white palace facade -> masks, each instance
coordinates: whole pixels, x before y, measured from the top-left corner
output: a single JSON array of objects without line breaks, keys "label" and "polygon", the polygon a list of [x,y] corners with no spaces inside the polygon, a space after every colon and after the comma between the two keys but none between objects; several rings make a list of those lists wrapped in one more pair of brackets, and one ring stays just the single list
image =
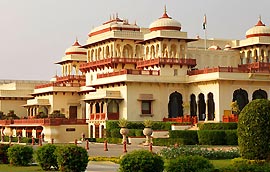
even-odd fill
[{"label": "white palace facade", "polygon": [[[230,104],[236,100],[241,110],[250,100],[261,98],[267,99],[270,92],[270,27],[265,25],[260,18],[246,33],[246,39],[239,40],[207,39],[207,50],[204,39],[196,38],[188,38],[187,33],[182,31],[180,22],[169,16],[165,10],[162,16],[150,24],[149,28],[141,28],[136,23],[132,24],[125,20],[120,19],[117,15],[90,31],[86,43],[82,45],[76,40],[74,44],[66,50],[65,54],[57,64],[62,66],[62,75],[54,77],[49,83],[36,85],[27,101],[22,105],[25,109],[27,119],[11,120],[0,120],[0,127],[3,132],[16,136],[19,132],[24,136],[32,136],[37,137],[43,132],[45,136],[45,140],[49,141],[53,138],[55,142],[69,142],[81,137],[81,133],[85,133],[86,137],[103,138],[107,120],[117,120],[123,117],[129,121],[142,121],[149,119],[156,121],[178,121],[195,123],[199,121],[207,121],[218,122],[223,121],[223,115],[231,112]],[[39,114],[52,114],[55,110],[63,114],[67,118],[38,118]]]}]

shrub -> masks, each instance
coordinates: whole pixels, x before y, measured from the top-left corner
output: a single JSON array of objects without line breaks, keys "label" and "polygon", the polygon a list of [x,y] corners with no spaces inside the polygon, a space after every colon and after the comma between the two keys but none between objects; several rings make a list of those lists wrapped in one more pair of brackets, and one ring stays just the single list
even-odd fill
[{"label": "shrub", "polygon": [[180,138],[154,138],[153,141],[153,145],[156,146],[171,146],[176,144],[181,145],[185,145],[185,143],[184,139]]},{"label": "shrub", "polygon": [[48,144],[38,148],[35,153],[35,158],[36,160],[39,164],[43,170],[49,171],[51,168],[52,167],[57,170],[58,169],[57,158],[55,154],[54,153],[56,149],[56,146],[52,144]]},{"label": "shrub", "polygon": [[239,151],[238,149],[223,150],[221,149],[211,149],[203,148],[199,146],[178,146],[180,147],[175,147],[165,148],[160,151],[160,154],[163,158],[168,159],[173,159],[178,157],[181,156],[196,155],[204,157],[208,159],[216,159],[214,160],[221,159],[231,159],[236,158],[240,156]]},{"label": "shrub", "polygon": [[269,143],[270,141],[270,123],[269,125],[270,117],[270,101],[265,99],[258,99],[251,102],[244,107],[239,116],[238,129],[238,136],[239,146],[240,152],[243,158],[248,159],[260,160],[268,158],[270,153]]},{"label": "shrub", "polygon": [[251,164],[249,165],[240,165],[236,167],[231,167],[221,168],[215,171],[216,172],[270,172],[270,167],[269,165],[265,165],[261,166],[256,164]]},{"label": "shrub", "polygon": [[198,139],[198,135],[196,130],[170,130],[169,133],[170,138],[182,138],[184,140],[184,144],[187,145],[194,145],[199,143]]},{"label": "shrub", "polygon": [[176,159],[171,159],[166,167],[166,170],[170,172],[180,172],[178,171],[185,172],[209,172],[213,171],[214,167],[210,162],[209,160],[203,157],[199,156],[181,156]]},{"label": "shrub", "polygon": [[136,129],[135,132],[135,136],[139,137],[140,136],[144,136],[143,131],[142,129]]},{"label": "shrub", "polygon": [[111,132],[111,137],[114,138],[122,138],[122,135],[120,133],[120,129],[118,128],[114,129],[113,129],[109,132]]},{"label": "shrub", "polygon": [[204,145],[224,145],[226,144],[225,139],[225,132],[222,130],[198,130],[198,136],[199,144]]},{"label": "shrub", "polygon": [[85,138],[85,140],[88,140],[90,142],[96,142],[96,138]]},{"label": "shrub", "polygon": [[106,121],[106,130],[111,130],[112,129],[119,128],[118,124],[118,120],[110,120]]},{"label": "shrub", "polygon": [[30,165],[28,164],[32,161],[33,155],[33,148],[29,146],[15,145],[14,145],[8,148],[8,157],[10,164],[12,164],[18,166],[25,166]]},{"label": "shrub", "polygon": [[57,156],[57,161],[60,171],[74,171],[78,172],[85,171],[86,168],[88,163],[88,154],[86,150],[84,148],[76,146],[77,145],[69,145],[67,146],[58,146],[55,151],[55,155]]},{"label": "shrub", "polygon": [[225,130],[225,135],[226,145],[238,145],[238,139],[237,130]]},{"label": "shrub", "polygon": [[[175,124],[172,122],[154,122],[153,120],[152,127],[150,127],[154,130],[171,130],[171,124]],[[110,120],[106,122],[106,130],[110,131],[112,129],[121,128],[118,125],[118,120]],[[132,129],[142,129],[140,130],[144,129],[144,126],[142,122],[130,122],[127,124],[127,128]],[[107,136],[108,138],[108,135]]]},{"label": "shrub", "polygon": [[198,126],[200,130],[233,130],[237,129],[237,123],[231,122],[229,123],[199,123]]},{"label": "shrub", "polygon": [[4,164],[8,164],[8,157],[7,153],[9,146],[8,144],[0,144],[0,155],[1,159],[0,160],[0,164],[3,163]]},{"label": "shrub", "polygon": [[156,154],[150,152],[145,150],[135,150],[137,151],[132,151],[132,152],[125,155],[124,155],[120,161],[120,172],[163,172],[164,168],[164,163],[161,157]]}]

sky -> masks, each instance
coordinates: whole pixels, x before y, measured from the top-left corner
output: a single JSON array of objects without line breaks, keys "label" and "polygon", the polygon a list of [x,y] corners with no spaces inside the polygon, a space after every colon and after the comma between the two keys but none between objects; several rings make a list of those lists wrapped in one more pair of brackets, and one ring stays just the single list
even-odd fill
[{"label": "sky", "polygon": [[77,37],[82,46],[86,43],[88,33],[95,27],[99,26],[104,22],[109,20],[112,15],[118,13],[119,18],[126,19],[131,23],[136,22],[139,27],[147,27],[164,13],[164,6],[166,5],[168,15],[182,24],[182,31],[188,32],[188,37],[194,38],[198,35],[204,37],[202,26],[204,13],[207,17],[207,37],[212,38],[235,39],[244,39],[246,31],[257,23],[259,15],[266,25],[270,26],[270,0],[264,0],[179,0],[81,0],[0,0],[0,79],[15,80],[49,80],[56,75],[61,75],[61,70],[60,66],[53,63],[60,61],[64,54],[65,50],[71,46]]}]

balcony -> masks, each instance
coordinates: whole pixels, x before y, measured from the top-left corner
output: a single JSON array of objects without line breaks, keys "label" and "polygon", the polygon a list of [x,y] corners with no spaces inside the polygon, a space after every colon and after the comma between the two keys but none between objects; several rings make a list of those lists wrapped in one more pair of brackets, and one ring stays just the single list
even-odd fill
[{"label": "balcony", "polygon": [[[90,119],[88,119],[92,121],[95,120],[106,120],[106,113],[97,113],[93,114],[90,114]],[[119,120],[119,113],[107,113],[107,116],[108,120]]]},{"label": "balcony", "polygon": [[260,62],[255,62],[253,63],[238,65],[239,70],[241,70],[247,72],[265,72],[269,73],[270,67],[270,63]]},{"label": "balcony", "polygon": [[104,59],[90,62],[83,64],[80,65],[80,70],[83,72],[89,72],[91,70],[104,69],[104,67],[109,67],[113,68],[117,67],[118,64],[132,64],[136,65],[138,63],[136,62],[142,59],[138,58],[106,58],[108,59]]},{"label": "balcony", "polygon": [[85,82],[86,78],[85,75],[69,75],[67,76],[59,76],[61,77],[57,76],[56,78],[56,82],[67,82],[76,81],[80,82],[81,81]]},{"label": "balcony", "polygon": [[176,58],[157,58],[153,59],[140,61],[137,62],[137,68],[152,67],[156,66],[160,66],[171,65],[169,66],[176,65],[192,67],[195,67],[196,65],[196,59],[190,59],[180,58],[182,59]]},{"label": "balcony", "polygon": [[187,72],[188,75],[193,75],[204,74],[218,72],[222,72],[239,73],[270,73],[270,63],[255,62],[255,63],[246,64],[240,65],[237,66],[239,67],[230,67],[232,66],[224,67],[220,67],[220,66],[213,68],[207,68],[200,70],[192,70]]},{"label": "balcony", "polygon": [[27,126],[31,125],[42,126],[51,126],[68,125],[81,125],[86,124],[86,119],[75,119],[57,118],[45,118],[43,119],[25,119],[7,120],[0,120],[0,126],[6,126],[11,125],[16,126],[16,125],[20,126],[24,125]]},{"label": "balcony", "polygon": [[98,80],[100,78],[104,78],[113,76],[117,76],[126,74],[137,75],[151,75],[158,76],[160,74],[159,71],[155,70],[142,70],[126,69],[122,69],[122,70],[114,72],[106,73],[102,74],[98,74],[97,76]]},{"label": "balcony", "polygon": [[189,123],[193,125],[198,123],[198,119],[197,116],[194,116],[186,115],[182,117],[172,118],[163,118],[163,121],[166,122],[172,122],[181,123],[179,124],[184,123]]},{"label": "balcony", "polygon": [[36,89],[51,87],[78,87],[85,86],[85,82],[77,83],[59,83],[53,82],[55,83],[49,83],[35,86],[35,90]]}]

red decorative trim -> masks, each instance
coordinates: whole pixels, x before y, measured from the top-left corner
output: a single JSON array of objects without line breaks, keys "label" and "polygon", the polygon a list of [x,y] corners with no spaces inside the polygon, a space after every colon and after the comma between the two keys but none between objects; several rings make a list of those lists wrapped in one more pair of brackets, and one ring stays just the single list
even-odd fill
[{"label": "red decorative trim", "polygon": [[77,40],[72,46],[81,46],[78,42]]},{"label": "red decorative trim", "polygon": [[265,26],[265,24],[261,22],[263,21],[259,20],[257,24],[254,26]]},{"label": "red decorative trim", "polygon": [[150,31],[164,30],[175,30],[180,31],[181,29],[181,27],[173,26],[158,26],[160,27],[156,27],[150,28]]},{"label": "red decorative trim", "polygon": [[95,32],[93,32],[87,35],[89,36],[89,37],[97,35],[103,33],[107,32],[111,30],[110,26],[109,28],[102,29]]},{"label": "red decorative trim", "polygon": [[270,36],[270,33],[260,33],[256,34],[252,34],[246,35],[246,38],[254,37],[265,36]]},{"label": "red decorative trim", "polygon": [[125,30],[136,31],[140,31],[140,29],[138,28],[132,28],[118,27],[111,27],[111,30]]},{"label": "red decorative trim", "polygon": [[123,30],[136,31],[140,31],[140,28],[132,28],[118,27],[110,27],[108,28],[104,28],[106,29],[99,30],[95,32],[93,32],[87,35],[89,36],[89,37],[101,34],[107,32],[108,32],[112,30]]},{"label": "red decorative trim", "polygon": [[86,52],[67,52],[65,53],[66,55],[77,54],[86,55],[88,53]]}]

